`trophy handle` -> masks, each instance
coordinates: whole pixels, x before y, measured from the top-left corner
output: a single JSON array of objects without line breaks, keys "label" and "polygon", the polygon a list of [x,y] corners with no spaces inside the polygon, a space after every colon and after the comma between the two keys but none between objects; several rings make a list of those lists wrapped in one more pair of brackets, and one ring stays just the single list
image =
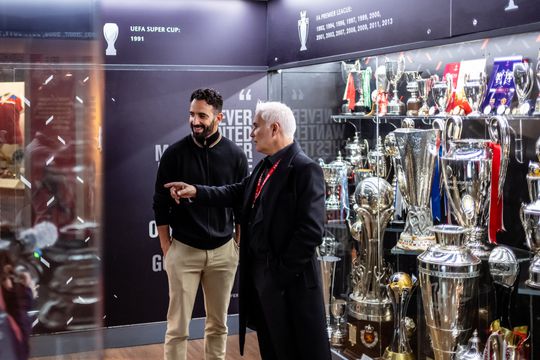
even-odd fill
[{"label": "trophy handle", "polygon": [[508,122],[505,116],[493,116],[489,121],[489,126],[488,128],[491,141],[498,143],[501,147],[501,163],[499,175],[499,183],[498,196],[499,200],[502,197],[506,174],[509,161],[510,145],[510,135]]},{"label": "trophy handle", "polygon": [[441,128],[442,136],[441,135],[443,151],[446,154],[448,151],[448,147],[451,141],[460,140],[463,127],[463,122],[461,116],[452,116],[447,119],[442,129]]}]

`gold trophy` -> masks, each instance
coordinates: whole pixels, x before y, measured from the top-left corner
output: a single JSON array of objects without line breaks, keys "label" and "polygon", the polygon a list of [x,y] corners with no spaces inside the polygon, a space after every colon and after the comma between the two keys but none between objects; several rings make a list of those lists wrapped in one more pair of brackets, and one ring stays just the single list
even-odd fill
[{"label": "gold trophy", "polygon": [[417,279],[406,274],[408,273],[398,272],[391,275],[387,288],[390,299],[391,299],[394,313],[394,331],[392,341],[389,347],[387,347],[383,357],[384,360],[414,360],[415,358],[408,341],[407,334],[409,332],[407,328],[406,313],[409,301],[418,283]]}]

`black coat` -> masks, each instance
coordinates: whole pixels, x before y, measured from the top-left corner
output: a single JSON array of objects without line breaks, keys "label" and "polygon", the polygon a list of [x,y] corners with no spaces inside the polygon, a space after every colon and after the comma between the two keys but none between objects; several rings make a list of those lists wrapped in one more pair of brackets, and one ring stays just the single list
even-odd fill
[{"label": "black coat", "polygon": [[[243,351],[250,304],[253,304],[253,297],[258,291],[262,309],[265,315],[275,348],[282,348],[291,342],[282,342],[282,334],[293,334],[295,347],[301,350],[301,357],[307,359],[331,359],[325,324],[319,265],[316,255],[316,247],[321,244],[324,230],[325,214],[325,184],[322,171],[319,165],[305,155],[295,141],[284,154],[279,164],[262,192],[256,214],[250,214],[255,189],[262,161],[256,166],[251,175],[238,184],[215,187],[197,186],[197,201],[216,206],[233,206],[241,200],[242,206],[240,260],[239,318],[240,350]],[[263,281],[252,286],[251,262],[249,248],[249,233],[259,233],[270,249],[270,254],[268,267],[269,275],[268,279],[278,284],[281,292]],[[281,321],[285,313],[286,322]]]}]

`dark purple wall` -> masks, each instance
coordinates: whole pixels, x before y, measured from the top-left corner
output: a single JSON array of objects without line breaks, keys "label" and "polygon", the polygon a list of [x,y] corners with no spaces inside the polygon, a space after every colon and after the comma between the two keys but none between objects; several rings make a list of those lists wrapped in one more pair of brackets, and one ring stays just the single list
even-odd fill
[{"label": "dark purple wall", "polygon": [[[224,119],[221,124],[221,132],[242,147],[248,156],[249,164],[255,164],[262,156],[254,153],[249,135],[249,131],[258,99],[266,99],[266,73],[221,72],[133,71],[106,71],[105,126],[105,223],[104,241],[105,259],[105,306],[106,324],[110,326],[158,321],[165,320],[168,298],[166,275],[162,268],[161,252],[157,231],[153,222],[152,199],[156,172],[160,156],[166,147],[189,133],[189,97],[193,89],[200,87],[211,87],[220,91],[224,98]],[[194,317],[204,316],[203,304],[200,298],[196,303]],[[230,311],[236,313],[236,294],[233,294]]]},{"label": "dark purple wall", "polygon": [[[355,1],[351,0],[320,1],[304,0],[273,0],[268,3],[268,42],[269,46],[268,57],[268,66],[275,66],[286,63],[379,48],[387,46],[442,38],[450,36],[450,0],[415,0],[414,2],[398,0],[388,0],[384,1],[374,0]],[[306,11],[306,17],[310,19],[306,46],[307,50],[300,51],[299,23],[301,11]]]},{"label": "dark purple wall", "polygon": [[106,56],[105,62],[111,64],[174,64],[262,66],[266,65],[266,2],[235,0],[206,0],[202,1],[192,0],[173,1],[167,0],[143,1],[139,0],[125,1],[102,0],[102,23],[98,32],[105,23],[115,23],[118,27],[118,37],[115,44],[117,56]]}]

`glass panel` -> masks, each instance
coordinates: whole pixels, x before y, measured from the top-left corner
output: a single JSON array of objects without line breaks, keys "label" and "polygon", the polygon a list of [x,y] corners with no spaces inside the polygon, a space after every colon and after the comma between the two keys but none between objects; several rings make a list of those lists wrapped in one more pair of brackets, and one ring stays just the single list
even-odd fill
[{"label": "glass panel", "polygon": [[[0,265],[2,281],[2,294],[0,304],[0,357],[15,358],[12,338],[19,330],[22,334],[21,350],[27,357],[30,345],[31,354],[48,355],[70,352],[100,350],[102,340],[97,331],[82,332],[78,334],[84,341],[68,344],[59,337],[38,336],[28,338],[32,334],[47,334],[94,329],[102,325],[101,263],[102,179],[101,138],[103,81],[101,72],[94,64],[101,63],[101,56],[98,52],[96,34],[92,32],[48,32],[36,26],[32,32],[4,32],[2,41],[0,75]],[[91,5],[78,15],[88,20],[95,16]]]}]

